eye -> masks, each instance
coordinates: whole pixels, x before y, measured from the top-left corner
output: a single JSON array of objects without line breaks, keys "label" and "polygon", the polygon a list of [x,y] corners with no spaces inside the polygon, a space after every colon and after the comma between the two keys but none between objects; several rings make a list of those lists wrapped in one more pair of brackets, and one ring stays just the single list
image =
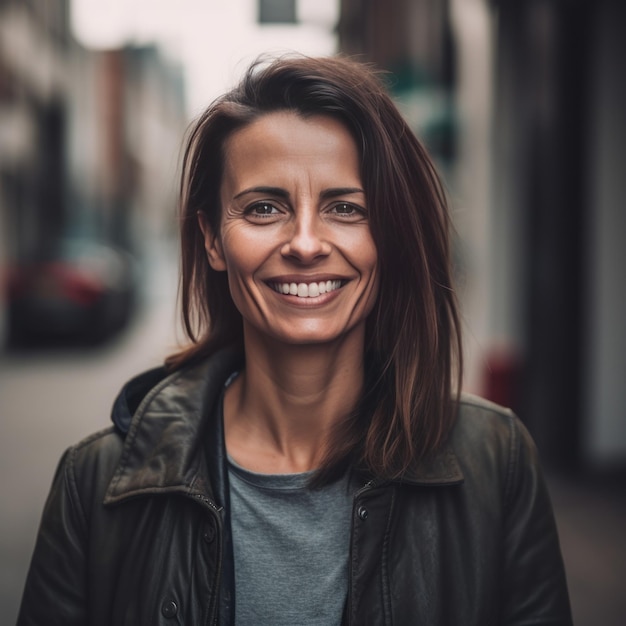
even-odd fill
[{"label": "eye", "polygon": [[273,217],[279,215],[280,211],[274,205],[269,202],[256,202],[249,207],[246,212],[250,217],[255,218],[264,218]]},{"label": "eye", "polygon": [[346,203],[341,203],[337,205],[332,209],[337,213],[340,214],[348,215],[353,213],[357,210],[354,206]]},{"label": "eye", "polygon": [[366,212],[363,208],[351,203],[345,202],[339,202],[331,207],[330,212],[332,214],[343,218],[358,219],[362,219],[366,217]]}]

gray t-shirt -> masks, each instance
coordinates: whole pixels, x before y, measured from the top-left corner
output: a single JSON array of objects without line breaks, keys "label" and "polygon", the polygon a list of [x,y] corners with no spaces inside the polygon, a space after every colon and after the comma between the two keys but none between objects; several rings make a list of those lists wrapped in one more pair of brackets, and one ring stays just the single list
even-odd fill
[{"label": "gray t-shirt", "polygon": [[319,490],[311,490],[306,485],[312,473],[281,475],[258,474],[242,468],[229,459],[230,502],[235,574],[235,626],[340,626],[348,585],[348,566],[352,501],[347,477]]}]

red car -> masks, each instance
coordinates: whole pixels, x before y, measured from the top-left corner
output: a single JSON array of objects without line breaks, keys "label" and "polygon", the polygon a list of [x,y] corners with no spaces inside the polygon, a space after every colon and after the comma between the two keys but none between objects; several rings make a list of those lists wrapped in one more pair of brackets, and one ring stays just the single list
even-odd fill
[{"label": "red car", "polygon": [[96,342],[104,340],[123,327],[130,318],[134,307],[136,286],[136,263],[130,254],[110,246],[85,239],[62,239],[56,248],[56,252],[42,260],[20,265],[9,270],[7,284],[7,325],[9,345],[38,344],[48,341],[61,342]]}]

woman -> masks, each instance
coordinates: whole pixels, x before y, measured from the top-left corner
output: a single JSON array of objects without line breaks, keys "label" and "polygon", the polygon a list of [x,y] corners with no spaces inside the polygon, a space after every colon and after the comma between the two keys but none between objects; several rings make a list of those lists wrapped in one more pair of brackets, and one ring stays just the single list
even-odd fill
[{"label": "woman", "polygon": [[196,123],[187,142],[182,179],[182,304],[185,327],[192,343],[160,369],[139,376],[126,386],[114,405],[113,426],[70,449],[60,464],[46,508],[22,604],[19,624],[253,624],[294,625],[365,624],[494,625],[571,623],[564,573],[552,511],[532,440],[511,412],[478,399],[459,396],[461,372],[459,320],[450,274],[449,215],[433,165],[370,69],[347,60],[292,58],[252,67],[238,87],[215,102]]}]

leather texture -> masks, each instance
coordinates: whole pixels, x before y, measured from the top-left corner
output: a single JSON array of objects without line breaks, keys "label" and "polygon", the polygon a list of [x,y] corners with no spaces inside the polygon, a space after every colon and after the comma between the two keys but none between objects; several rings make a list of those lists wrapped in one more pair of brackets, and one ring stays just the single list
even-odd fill
[{"label": "leather texture", "polygon": [[[232,560],[220,401],[224,381],[240,362],[236,354],[223,351],[206,362],[168,376],[161,370],[153,370],[129,382],[114,404],[113,427],[93,435],[67,451],[61,460],[46,504],[18,618],[18,626],[111,626],[232,624],[233,617]],[[473,626],[567,626],[572,624],[564,571],[552,509],[534,444],[520,421],[509,411],[478,398],[464,396],[449,444],[436,456],[399,481],[384,482],[354,473],[361,486],[355,492],[351,536],[349,586],[344,622],[352,626],[384,625]]]}]

